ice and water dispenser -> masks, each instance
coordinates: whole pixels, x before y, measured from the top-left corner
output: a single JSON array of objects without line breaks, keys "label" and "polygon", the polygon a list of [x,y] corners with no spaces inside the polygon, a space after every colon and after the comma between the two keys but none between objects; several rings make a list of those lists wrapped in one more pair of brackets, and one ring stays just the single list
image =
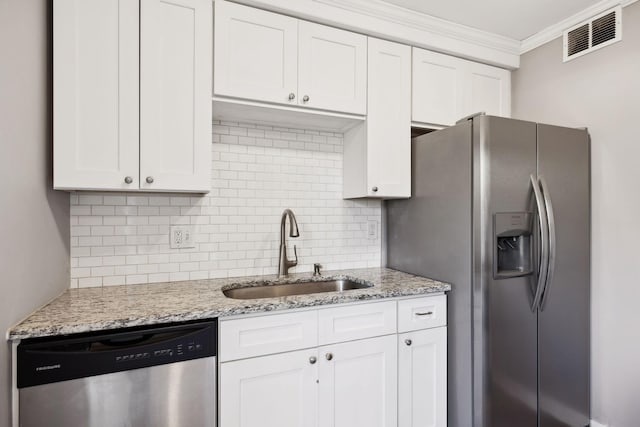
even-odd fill
[{"label": "ice and water dispenser", "polygon": [[498,213],[494,214],[494,279],[503,279],[529,275],[534,272],[535,264],[534,254],[535,252],[533,234],[534,236],[534,215],[529,212],[511,212],[507,213]]}]

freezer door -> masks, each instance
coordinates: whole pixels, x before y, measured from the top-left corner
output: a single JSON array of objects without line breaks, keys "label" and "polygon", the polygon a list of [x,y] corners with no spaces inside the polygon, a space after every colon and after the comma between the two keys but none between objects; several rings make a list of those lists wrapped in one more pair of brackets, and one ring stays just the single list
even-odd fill
[{"label": "freezer door", "polygon": [[540,427],[585,426],[589,424],[590,314],[590,167],[589,138],[586,131],[538,124],[538,171],[546,197],[550,203],[553,217],[548,220],[555,226],[555,256],[550,263],[551,274],[544,290],[538,316],[539,342],[539,387]]},{"label": "freezer door", "polygon": [[[530,175],[536,175],[536,123],[486,116],[480,116],[473,119],[474,144],[473,247],[474,281],[473,285],[474,325],[474,427],[537,427],[537,314],[531,307],[537,280],[537,257],[533,257],[535,263],[530,274],[494,275],[496,244],[502,244],[498,240],[509,228],[501,225],[499,231],[493,228],[505,222],[495,214],[514,213],[514,230],[525,229],[524,218],[536,219]],[[537,252],[535,244],[531,250]]]}]

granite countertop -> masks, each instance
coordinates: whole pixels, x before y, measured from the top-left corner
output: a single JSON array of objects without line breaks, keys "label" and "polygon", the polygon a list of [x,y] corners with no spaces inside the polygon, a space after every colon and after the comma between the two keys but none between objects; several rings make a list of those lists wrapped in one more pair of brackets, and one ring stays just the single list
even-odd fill
[{"label": "granite countertop", "polygon": [[[78,333],[128,327],[255,313],[395,297],[445,292],[451,289],[449,284],[384,268],[327,271],[320,277],[311,277],[310,273],[291,274],[286,278],[278,280],[275,276],[256,276],[136,285],[116,286],[97,288],[70,289],[9,330],[7,336],[11,340]],[[225,297],[221,291],[229,288],[258,285],[266,281],[278,283],[293,283],[314,280],[322,280],[346,278],[359,282],[370,282],[372,287],[341,292],[331,292],[273,298],[239,300]]]}]

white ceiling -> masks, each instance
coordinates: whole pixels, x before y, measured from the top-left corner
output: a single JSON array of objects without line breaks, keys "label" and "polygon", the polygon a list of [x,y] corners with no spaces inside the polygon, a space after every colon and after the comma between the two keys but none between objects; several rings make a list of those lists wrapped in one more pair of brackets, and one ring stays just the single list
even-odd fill
[{"label": "white ceiling", "polygon": [[449,21],[519,40],[523,40],[554,24],[559,22],[582,10],[599,2],[598,0],[438,0],[383,0],[389,3]]}]

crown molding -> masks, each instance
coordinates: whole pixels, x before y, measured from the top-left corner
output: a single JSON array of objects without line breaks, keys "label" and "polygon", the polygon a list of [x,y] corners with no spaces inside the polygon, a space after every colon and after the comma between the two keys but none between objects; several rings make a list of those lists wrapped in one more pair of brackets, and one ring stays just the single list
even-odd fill
[{"label": "crown molding", "polygon": [[405,26],[421,31],[427,32],[511,54],[519,55],[520,49],[520,41],[507,37],[455,23],[395,5],[379,0],[312,0],[316,2],[351,11],[363,15]]},{"label": "crown molding", "polygon": [[610,8],[620,5],[625,7],[639,0],[603,0],[599,2],[535,34],[522,41],[519,54],[523,54],[562,36],[564,31]]}]

